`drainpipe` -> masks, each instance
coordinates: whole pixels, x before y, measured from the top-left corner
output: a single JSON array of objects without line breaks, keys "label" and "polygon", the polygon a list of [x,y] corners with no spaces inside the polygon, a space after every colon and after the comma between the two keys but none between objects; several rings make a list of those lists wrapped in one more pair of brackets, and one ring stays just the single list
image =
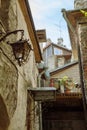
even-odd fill
[{"label": "drainpipe", "polygon": [[[40,114],[39,117],[39,130],[42,130],[42,110],[41,105],[41,101],[38,102]],[[41,86],[41,78],[42,74],[44,74],[46,70],[44,70],[39,74],[38,79],[38,83],[40,88]]]},{"label": "drainpipe", "polygon": [[44,70],[39,74],[38,78],[38,82],[40,88],[41,86],[41,77],[45,72],[47,70]]},{"label": "drainpipe", "polygon": [[[84,85],[83,80],[84,82],[83,78],[83,74],[82,76],[83,72],[82,70],[84,69],[82,69],[81,58],[80,48],[79,44],[78,45],[78,52],[79,62],[80,76],[81,85],[82,87],[81,86],[82,92],[83,100],[84,114],[86,123],[87,125],[87,119],[86,114],[87,116],[86,104],[86,100],[85,96]],[[63,16],[65,20],[66,21],[68,26],[71,30],[75,36],[75,41],[76,43],[79,43],[78,39],[78,37],[77,33],[72,25],[68,19],[66,15],[66,10],[64,9],[62,9]],[[77,35],[77,36],[76,37],[76,35]]]}]

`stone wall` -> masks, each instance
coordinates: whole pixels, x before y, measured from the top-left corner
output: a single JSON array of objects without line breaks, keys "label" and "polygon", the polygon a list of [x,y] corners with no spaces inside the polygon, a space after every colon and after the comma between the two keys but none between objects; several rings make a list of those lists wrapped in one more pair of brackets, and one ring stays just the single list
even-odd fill
[{"label": "stone wall", "polygon": [[5,27],[6,30],[8,30],[8,14],[9,10],[10,0],[9,1],[7,0],[1,0],[0,13],[0,20],[4,22],[3,23]]},{"label": "stone wall", "polygon": [[[37,85],[37,81],[38,71],[35,60],[34,52],[32,50],[30,53],[28,57],[28,59],[26,63],[20,67],[15,59],[11,46],[6,43],[6,41],[2,41],[0,45],[0,94],[5,106],[3,110],[3,114],[5,110],[6,116],[7,117],[3,117],[3,122],[6,122],[6,126],[7,127],[3,128],[3,124],[1,125],[0,123],[0,130],[26,130],[27,128],[26,120],[27,120],[27,100],[29,100],[27,96],[27,89],[30,87],[36,87]],[[32,38],[30,38],[27,30],[27,26],[23,15],[21,11],[20,4],[19,6],[18,0],[1,0],[0,16],[0,20],[1,20],[6,30],[12,31],[18,29],[23,29],[25,33],[25,38],[29,39],[32,46],[31,39]],[[15,37],[12,35],[5,40],[13,40],[17,38],[17,36]],[[31,105],[31,104],[33,101],[32,99],[32,102],[30,102],[31,109],[30,107],[28,110],[30,111],[35,106]],[[33,130],[34,129],[31,124],[29,129]],[[0,114],[0,120],[2,120],[2,116]],[[2,112],[0,108],[0,113]],[[1,30],[2,28],[2,27],[0,28]],[[8,120],[5,120],[6,119]],[[32,125],[32,122],[31,123]]]},{"label": "stone wall", "polygon": [[74,0],[74,8],[76,9],[80,9],[87,8],[87,0]]},{"label": "stone wall", "polygon": [[87,36],[86,38],[87,34],[87,24],[81,24],[83,25],[79,25],[79,41],[80,45],[81,59],[82,69],[83,73],[82,73],[84,85],[83,87],[84,87],[86,99],[87,101]]},{"label": "stone wall", "polygon": [[[79,40],[78,38],[80,51],[81,61],[81,66],[82,68],[80,70],[82,69],[82,73],[81,73],[83,80],[82,78],[83,82],[83,87],[86,99],[86,103],[87,101],[87,17],[85,16],[81,17],[75,22],[79,23],[81,23],[77,25],[78,29],[77,27],[78,36]],[[76,0],[74,1],[75,7],[75,9],[82,9],[87,8],[87,0]]]},{"label": "stone wall", "polygon": [[5,54],[3,50],[0,48],[0,93],[5,102],[6,106],[7,106],[7,110],[10,118],[12,118],[13,115],[16,108],[17,102],[17,88],[18,78],[17,80],[18,76],[18,72],[16,67]]}]

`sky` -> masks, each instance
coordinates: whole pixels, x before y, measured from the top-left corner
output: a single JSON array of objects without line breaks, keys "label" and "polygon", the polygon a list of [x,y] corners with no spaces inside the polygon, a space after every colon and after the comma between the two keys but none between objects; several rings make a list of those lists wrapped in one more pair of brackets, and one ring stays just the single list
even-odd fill
[{"label": "sky", "polygon": [[29,2],[32,14],[35,27],[36,30],[41,29],[46,29],[46,35],[47,39],[52,39],[50,40],[54,43],[57,43],[58,38],[62,37],[63,39],[63,44],[66,45],[67,48],[71,49],[70,41],[68,31],[66,22],[62,15],[61,9],[62,10],[64,7],[67,10],[73,10],[74,8],[74,0],[29,0]]}]

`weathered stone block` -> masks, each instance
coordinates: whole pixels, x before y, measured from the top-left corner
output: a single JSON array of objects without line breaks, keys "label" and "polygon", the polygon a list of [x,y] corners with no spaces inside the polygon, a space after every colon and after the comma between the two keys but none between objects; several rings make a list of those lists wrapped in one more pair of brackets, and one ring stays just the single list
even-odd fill
[{"label": "weathered stone block", "polygon": [[18,75],[17,73],[18,73],[16,68],[11,62],[0,49],[0,93],[3,98],[7,108],[8,113],[10,118],[12,118],[13,115],[16,108],[17,100],[17,81],[18,83],[17,79]]}]

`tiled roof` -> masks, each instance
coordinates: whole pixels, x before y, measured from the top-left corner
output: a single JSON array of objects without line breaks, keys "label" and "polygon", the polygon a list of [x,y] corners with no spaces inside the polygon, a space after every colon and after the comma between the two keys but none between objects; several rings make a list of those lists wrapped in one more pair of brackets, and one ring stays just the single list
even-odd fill
[{"label": "tiled roof", "polygon": [[51,45],[61,49],[64,50],[71,52],[72,52],[72,51],[65,47],[64,46],[53,43],[48,43],[47,46],[45,46],[43,50],[47,49],[50,45],[51,47]]}]

